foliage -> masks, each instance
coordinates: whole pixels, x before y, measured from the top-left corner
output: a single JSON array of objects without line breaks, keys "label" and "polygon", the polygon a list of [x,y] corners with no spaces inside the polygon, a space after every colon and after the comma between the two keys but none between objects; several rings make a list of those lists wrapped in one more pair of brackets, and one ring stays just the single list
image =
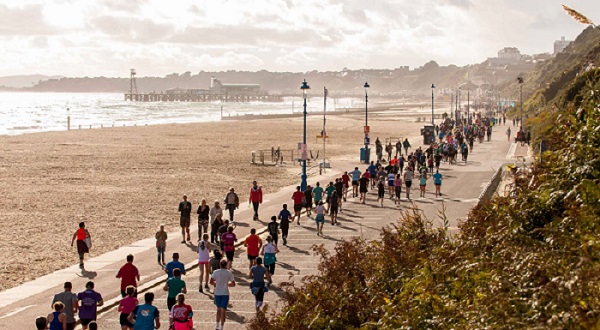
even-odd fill
[{"label": "foliage", "polygon": [[367,242],[358,238],[338,244],[333,254],[320,247],[315,247],[314,252],[321,256],[320,274],[305,278],[300,285],[287,284],[283,310],[276,312],[268,312],[251,322],[249,329],[513,329],[581,329],[600,328],[600,188],[600,70],[596,68],[580,73],[563,92],[555,115],[540,119],[540,126],[554,142],[552,149],[544,154],[544,162],[536,164],[533,171],[520,180],[511,198],[495,198],[474,208],[465,222],[460,225],[460,234],[450,239],[444,228],[434,228],[434,224],[416,211],[404,213],[395,226],[383,230],[380,241]]}]

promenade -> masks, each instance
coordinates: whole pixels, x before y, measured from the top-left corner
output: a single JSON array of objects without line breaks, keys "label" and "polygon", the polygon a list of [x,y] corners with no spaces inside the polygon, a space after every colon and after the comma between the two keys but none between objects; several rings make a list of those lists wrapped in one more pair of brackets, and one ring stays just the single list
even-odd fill
[{"label": "promenade", "polygon": [[[428,183],[426,198],[418,198],[418,186],[411,189],[412,201],[406,200],[403,186],[402,200],[399,206],[387,198],[382,208],[376,200],[376,191],[369,191],[366,204],[358,204],[358,198],[348,198],[338,219],[340,226],[332,226],[326,217],[323,237],[316,236],[315,222],[302,214],[301,225],[291,224],[287,246],[279,245],[278,263],[271,290],[265,294],[265,303],[277,309],[280,305],[278,301],[282,295],[279,284],[290,280],[299,283],[302,276],[317,274],[318,257],[312,253],[311,247],[316,244],[324,244],[325,248],[332,252],[337,242],[357,236],[370,240],[378,239],[381,228],[397,221],[401,210],[413,207],[420,209],[429,218],[436,218],[443,205],[449,221],[450,231],[457,230],[459,222],[478,201],[480,193],[499,166],[520,156],[527,156],[527,149],[508,142],[504,133],[506,126],[495,127],[491,142],[476,143],[467,163],[462,162],[452,165],[443,162],[440,171],[444,177],[442,188],[443,196],[436,198],[431,178]],[[167,328],[166,294],[161,287],[166,277],[156,262],[155,238],[147,238],[117,250],[86,260],[86,269],[83,273],[75,265],[0,293],[0,329],[31,328],[35,317],[48,314],[53,293],[62,292],[62,282],[73,281],[73,292],[83,291],[85,283],[90,280],[95,282],[97,291],[103,295],[105,302],[98,320],[101,329],[118,329],[119,280],[115,278],[116,271],[125,263],[125,255],[132,253],[135,257],[134,263],[142,274],[139,292],[153,291],[156,295],[154,304],[160,308],[162,328]],[[192,221],[192,244],[180,244],[181,237],[179,232],[169,233],[166,256],[168,261],[173,252],[179,252],[181,260],[190,271],[183,278],[189,287],[185,302],[193,306],[195,329],[213,329],[215,312],[211,293],[198,293],[198,273],[196,265],[196,222]],[[244,247],[238,247],[234,264],[234,273],[238,285],[231,290],[230,307],[226,329],[243,329],[245,323],[255,315],[254,298],[250,292],[246,253]],[[283,203],[292,204],[291,195],[295,189],[295,185],[265,196],[260,211],[261,221],[252,221],[252,210],[246,207],[246,201],[241,201],[240,208],[236,213],[237,234],[241,243],[252,227],[256,228],[264,240],[265,227],[271,215],[278,215]],[[325,175],[309,175],[308,183],[313,186],[318,180],[323,187],[346,170],[351,171],[356,165],[363,171],[366,166],[357,163],[358,149],[356,158],[334,160]],[[413,147],[420,147],[422,140],[420,135],[410,138]],[[251,187],[235,187],[239,191]]]}]

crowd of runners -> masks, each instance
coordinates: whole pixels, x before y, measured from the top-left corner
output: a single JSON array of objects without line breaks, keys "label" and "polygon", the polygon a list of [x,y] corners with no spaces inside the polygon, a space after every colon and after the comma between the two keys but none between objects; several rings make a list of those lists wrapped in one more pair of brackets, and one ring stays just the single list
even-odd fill
[{"label": "crowd of runners", "polygon": [[[345,172],[339,177],[323,185],[319,181],[302,192],[299,185],[290,198],[291,208],[284,203],[277,215],[272,215],[267,225],[265,240],[258,236],[254,228],[242,243],[246,250],[247,263],[244,267],[251,280],[249,294],[254,295],[257,314],[262,307],[265,293],[269,291],[276,266],[279,238],[284,246],[288,244],[290,224],[296,222],[299,226],[304,209],[306,221],[315,221],[317,236],[324,236],[324,224],[339,225],[338,216],[348,199],[365,204],[369,190],[377,191],[376,203],[383,206],[386,201],[396,204],[411,200],[411,190],[414,180],[418,182],[419,198],[424,198],[428,194],[441,197],[443,176],[439,170],[442,162],[451,165],[461,162],[468,165],[468,155],[473,151],[475,144],[490,141],[495,120],[476,118],[472,123],[447,121],[435,127],[437,141],[425,147],[420,147],[409,153],[410,143],[406,140],[397,143],[395,156],[391,143],[386,146],[387,161],[381,152],[376,152],[377,158],[362,170],[358,167]],[[229,299],[229,288],[237,285],[232,271],[238,239],[235,232],[235,211],[239,208],[240,199],[232,186],[222,200],[215,200],[211,205],[203,198],[196,209],[184,194],[178,206],[182,239],[181,243],[191,242],[190,225],[195,208],[198,221],[197,261],[199,266],[199,292],[212,292],[217,310],[214,329],[224,329]],[[75,316],[78,316],[83,329],[96,329],[97,308],[104,303],[102,295],[94,290],[94,282],[89,281],[82,292],[74,294],[71,282],[64,283],[64,291],[55,295],[52,304],[53,311],[48,316],[36,319],[37,329],[68,330],[75,328]],[[182,277],[187,272],[177,253],[172,253],[172,261],[164,262],[168,236],[164,225],[160,225],[155,235],[158,265],[164,269],[167,279],[163,289],[167,294],[167,303],[169,329],[182,330],[193,330],[193,309],[186,301],[188,287]],[[137,284],[140,279],[140,273],[134,263],[134,255],[128,255],[125,263],[116,274],[120,281],[121,300],[118,309],[121,330],[133,329],[138,330],[157,329],[161,326],[159,309],[153,304],[154,296],[152,292],[145,293],[141,305],[137,297]],[[84,269],[84,255],[89,252],[92,242],[90,233],[82,221],[72,238],[71,245],[76,245],[80,262],[80,268]],[[250,189],[248,203],[253,208],[253,221],[260,221],[259,208],[263,201],[263,189],[254,180]],[[378,139],[375,145],[378,151],[384,149]],[[426,188],[432,182],[435,188],[432,193]]]}]

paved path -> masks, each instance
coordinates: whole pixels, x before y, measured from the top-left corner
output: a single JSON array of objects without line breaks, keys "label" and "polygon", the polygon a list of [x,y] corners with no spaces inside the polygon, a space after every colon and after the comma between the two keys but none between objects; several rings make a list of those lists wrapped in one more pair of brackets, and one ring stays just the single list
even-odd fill
[{"label": "paved path", "polygon": [[[287,247],[281,246],[273,289],[265,295],[266,303],[275,306],[282,293],[277,284],[289,280],[292,273],[296,282],[303,276],[317,273],[318,258],[313,255],[310,249],[313,244],[324,244],[327,249],[332,250],[338,241],[360,235],[368,239],[378,239],[381,227],[396,221],[399,216],[399,210],[414,206],[422,210],[426,216],[434,219],[444,203],[451,229],[456,230],[458,222],[465,217],[469,210],[478,200],[479,194],[500,164],[507,161],[507,153],[512,158],[521,151],[511,147],[504,134],[505,128],[501,126],[495,130],[492,142],[476,143],[468,163],[453,165],[443,164],[440,171],[444,176],[442,190],[444,198],[435,198],[433,185],[429,184],[427,198],[418,198],[418,187],[411,192],[412,202],[404,199],[399,206],[387,199],[380,208],[373,193],[369,193],[366,205],[358,204],[350,197],[339,217],[340,225],[334,227],[326,221],[323,238],[317,236],[314,222],[303,216],[302,225],[292,224]],[[108,303],[99,320],[102,329],[118,329],[118,315],[115,308],[110,306],[118,302],[118,283],[114,276],[127,254],[133,253],[136,259],[135,263],[143,274],[141,287],[154,291],[157,296],[155,303],[160,307],[163,323],[167,322],[166,299],[161,284],[165,277],[156,263],[154,239],[146,239],[90,260],[86,262],[87,272],[82,273],[74,266],[54,273],[7,291],[0,293],[0,329],[14,329],[14,324],[31,325],[35,316],[48,314],[52,294],[61,291],[61,283],[68,280],[73,281],[75,293],[81,291],[86,281],[92,279]],[[241,255],[234,263],[235,275],[239,285],[232,290],[231,308],[228,314],[227,329],[241,329],[246,321],[254,316],[254,300],[248,287],[246,252],[239,248],[236,254]],[[198,270],[193,268],[184,278],[188,284],[189,292],[185,300],[194,307],[196,329],[213,329],[215,309],[211,300],[213,295],[198,293]],[[295,187],[287,187],[276,193],[266,195],[260,213],[263,220],[278,213],[283,203],[291,204],[290,196]],[[181,259],[191,267],[196,257],[195,246],[179,244],[180,237],[178,233],[170,233],[172,240],[168,242],[167,257],[173,252],[178,252],[182,255]],[[338,176],[344,170],[350,170],[359,164],[349,159],[331,163],[333,167],[324,176],[309,175],[309,184],[330,182],[330,176]],[[236,232],[240,236],[247,235],[251,226],[260,229],[267,225],[265,221],[255,222],[251,221],[251,211],[243,207],[236,214],[236,220],[239,224]],[[411,141],[414,147],[420,145],[420,137],[414,137]]]}]

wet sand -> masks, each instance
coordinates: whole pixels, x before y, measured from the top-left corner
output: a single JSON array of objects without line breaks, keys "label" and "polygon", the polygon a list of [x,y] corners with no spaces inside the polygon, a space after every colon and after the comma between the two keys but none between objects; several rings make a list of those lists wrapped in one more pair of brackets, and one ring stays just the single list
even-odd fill
[{"label": "wet sand", "polygon": [[[210,202],[216,199],[222,200],[229,186],[235,186],[243,204],[248,198],[248,191],[252,180],[257,179],[266,193],[274,192],[285,186],[299,183],[299,166],[261,166],[250,165],[251,151],[279,146],[283,149],[295,149],[302,138],[302,116],[293,118],[259,119],[190,124],[111,128],[40,133],[17,136],[0,136],[0,195],[0,254],[3,264],[0,274],[0,290],[4,290],[48,273],[78,263],[76,249],[69,246],[71,238],[80,221],[85,221],[94,241],[91,255],[96,256],[144,238],[153,236],[159,224],[165,223],[168,231],[178,230],[179,222],[177,207],[183,193],[188,195],[195,208],[203,197]],[[363,140],[364,117],[357,114],[328,117],[328,133],[331,139],[327,144],[328,159],[357,159]],[[420,124],[393,120],[390,116],[372,115],[370,121],[372,142],[375,137],[417,135]],[[315,137],[322,130],[322,118],[309,115],[307,141],[314,154],[322,148],[322,143],[315,144]],[[192,227],[197,224],[192,215]]]}]

